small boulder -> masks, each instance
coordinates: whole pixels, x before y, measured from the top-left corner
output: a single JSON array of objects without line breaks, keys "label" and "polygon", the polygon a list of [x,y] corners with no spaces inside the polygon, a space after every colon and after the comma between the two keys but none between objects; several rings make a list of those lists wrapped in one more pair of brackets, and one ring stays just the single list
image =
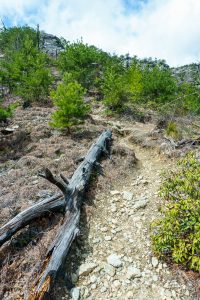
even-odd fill
[{"label": "small boulder", "polygon": [[138,278],[142,276],[140,270],[137,268],[133,266],[129,266],[127,270],[126,278],[129,279]]},{"label": "small boulder", "polygon": [[86,264],[82,264],[79,268],[78,271],[78,275],[81,276],[87,275],[93,271],[96,267],[97,265],[94,263],[84,263]]},{"label": "small boulder", "polygon": [[123,194],[123,199],[129,201],[131,201],[133,198],[133,193],[132,192],[124,191]]},{"label": "small boulder", "polygon": [[75,287],[76,288],[72,288],[70,292],[71,296],[73,300],[79,300],[80,298],[80,289]]},{"label": "small boulder", "polygon": [[133,299],[134,298],[134,294],[133,291],[128,291],[125,297],[125,300],[129,299]]},{"label": "small boulder", "polygon": [[107,241],[111,241],[112,239],[112,237],[110,236],[105,236],[105,240]]},{"label": "small boulder", "polygon": [[157,258],[156,257],[152,257],[151,263],[152,261],[152,265],[155,269],[157,267],[159,262]]},{"label": "small boulder", "polygon": [[110,190],[110,194],[113,196],[121,194],[120,193],[120,192],[116,190],[112,190],[111,192]]},{"label": "small boulder", "polygon": [[105,273],[112,277],[114,276],[116,272],[115,268],[111,265],[110,264],[106,264],[104,268]]},{"label": "small boulder", "polygon": [[111,255],[107,257],[107,260],[108,264],[112,265],[112,266],[117,268],[121,266],[122,266],[122,262],[119,256],[115,253],[111,254]]},{"label": "small boulder", "polygon": [[142,209],[140,208],[145,208],[148,202],[148,200],[146,199],[142,199],[138,201],[137,201],[134,206],[134,209],[137,210]]},{"label": "small boulder", "polygon": [[97,280],[98,279],[96,275],[92,275],[90,278],[90,283],[95,283]]}]

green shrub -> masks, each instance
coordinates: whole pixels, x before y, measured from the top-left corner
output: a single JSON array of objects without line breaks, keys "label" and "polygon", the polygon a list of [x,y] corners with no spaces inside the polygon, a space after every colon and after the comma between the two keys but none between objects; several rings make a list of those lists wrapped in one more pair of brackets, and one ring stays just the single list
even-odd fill
[{"label": "green shrub", "polygon": [[11,117],[12,114],[11,113],[9,110],[4,108],[0,107],[0,122],[3,122],[1,121],[5,122],[7,118]]},{"label": "green shrub", "polygon": [[194,153],[189,153],[187,156],[179,161],[179,169],[175,172],[171,172],[170,176],[168,176],[164,182],[160,193],[162,197],[166,202],[162,210],[163,214],[162,218],[153,223],[153,231],[152,236],[153,248],[156,254],[164,258],[171,258],[174,262],[179,263],[188,268],[196,271],[200,271],[200,191],[199,187],[200,177],[200,166],[199,157]]},{"label": "green shrub", "polygon": [[32,28],[28,26],[17,26],[13,27],[0,29],[0,49],[4,54],[7,50],[12,51],[17,51],[21,49],[23,46],[25,38],[26,40],[27,35],[32,42],[33,42],[33,46],[36,47],[38,46],[38,40],[37,31]]},{"label": "green shrub", "polygon": [[83,122],[83,120],[89,111],[89,106],[84,103],[84,98],[85,90],[78,82],[74,80],[72,74],[66,72],[63,79],[63,83],[59,84],[56,90],[51,93],[51,95],[54,104],[57,108],[54,114],[53,112],[51,126],[57,128],[65,128],[69,129],[71,126],[79,124]]},{"label": "green shrub", "polygon": [[140,100],[142,92],[143,92],[142,71],[140,67],[138,62],[136,60],[132,62],[130,66],[126,71],[125,77],[126,79],[126,88],[129,93],[131,101],[135,101],[133,102]]},{"label": "green shrub", "polygon": [[127,102],[136,102],[141,105],[145,104],[146,105],[154,109],[158,109],[162,103],[166,103],[172,99],[177,96],[177,91],[178,89],[176,79],[172,75],[171,71],[166,66],[161,63],[157,63],[157,62],[149,64],[142,64],[137,58],[133,58],[131,63],[129,67],[127,68],[118,69],[112,66],[107,68],[103,75],[102,86],[102,93],[104,97],[104,102],[107,107],[110,107],[114,110],[121,110]]},{"label": "green shrub", "polygon": [[2,100],[0,100],[0,122],[5,122],[7,119],[8,118],[12,117],[14,109],[18,106],[18,103],[15,103],[11,104],[7,107],[3,107],[2,102]]}]

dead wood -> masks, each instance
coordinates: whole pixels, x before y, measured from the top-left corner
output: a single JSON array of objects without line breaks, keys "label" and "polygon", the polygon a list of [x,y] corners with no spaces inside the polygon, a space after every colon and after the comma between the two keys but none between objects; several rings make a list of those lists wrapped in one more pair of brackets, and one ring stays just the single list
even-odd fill
[{"label": "dead wood", "polygon": [[54,242],[53,242],[46,255],[46,260],[48,263],[46,267],[43,272],[36,289],[34,289],[30,299],[42,299],[49,293],[50,289],[53,284],[59,269],[65,259],[71,245],[73,241],[77,235],[79,231],[78,227],[79,223],[80,215],[80,207],[82,202],[83,194],[88,183],[92,170],[96,163],[100,155],[103,153],[107,155],[109,154],[109,149],[111,137],[111,130],[106,130],[108,131],[103,132],[96,143],[93,144],[89,150],[83,161],[76,170],[70,180],[68,185],[60,186],[60,181],[54,178],[54,176],[50,172],[46,170],[43,176],[45,178],[58,186],[58,181],[61,190],[64,194],[66,203],[66,211],[65,215],[64,222]]},{"label": "dead wood", "polygon": [[0,246],[1,246],[7,241],[17,232],[22,228],[29,224],[32,221],[42,216],[47,212],[59,210],[65,207],[65,201],[63,196],[59,194],[49,198],[47,198],[43,200],[29,208],[28,208],[22,212],[17,215],[2,227],[0,229]]},{"label": "dead wood", "polygon": [[98,165],[97,159],[103,154],[109,157],[110,143],[112,134],[110,130],[106,130],[101,134],[96,143],[91,146],[87,154],[82,162],[76,170],[70,180],[66,178],[61,174],[60,177],[54,176],[49,169],[45,169],[44,171],[39,173],[39,175],[58,187],[62,192],[64,196],[58,195],[40,202],[17,215],[16,217],[11,220],[0,229],[0,239],[1,245],[20,229],[30,223],[30,221],[43,215],[45,212],[62,208],[65,212],[64,221],[54,241],[47,252],[42,269],[41,275],[38,280],[36,285],[31,290],[29,299],[33,300],[40,299],[44,299],[49,294],[50,290],[54,283],[58,270],[65,260],[72,243],[79,231],[80,208],[82,203],[84,193],[89,181],[93,168]]}]

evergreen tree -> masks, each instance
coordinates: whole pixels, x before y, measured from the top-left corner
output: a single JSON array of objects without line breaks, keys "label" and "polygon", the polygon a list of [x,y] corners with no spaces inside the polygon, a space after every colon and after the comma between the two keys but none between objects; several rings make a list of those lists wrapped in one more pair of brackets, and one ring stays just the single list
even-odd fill
[{"label": "evergreen tree", "polygon": [[86,91],[75,79],[74,81],[72,74],[68,73],[65,73],[62,83],[58,85],[57,89],[51,93],[54,105],[58,108],[52,116],[52,122],[49,124],[53,127],[58,128],[66,128],[69,130],[70,126],[76,125],[82,123],[85,117],[89,111],[89,107],[84,103],[84,95]]},{"label": "evergreen tree", "polygon": [[21,27],[17,27],[5,28],[0,29],[0,51],[4,54],[7,50],[12,51],[17,51],[23,48],[24,41],[28,35],[29,38],[32,42],[34,47],[37,47],[38,43],[38,38],[36,30],[28,26],[23,26]]},{"label": "evergreen tree", "polygon": [[115,68],[109,68],[105,71],[101,85],[101,89],[104,99],[104,103],[108,108],[116,111],[120,111],[128,100],[128,92],[124,75],[120,75],[116,72]]},{"label": "evergreen tree", "polygon": [[146,66],[143,71],[142,81],[143,85],[143,89],[142,96],[143,101],[152,101],[156,102],[161,103],[171,100],[176,94],[178,89],[177,84],[175,77],[173,77],[171,72],[170,70],[165,68],[161,65],[156,64],[154,67],[150,66]]},{"label": "evergreen tree", "polygon": [[27,35],[25,35],[20,47],[14,51],[8,48],[5,50],[4,57],[0,62],[0,72],[1,80],[3,85],[8,87],[10,91],[17,95],[22,97],[26,101],[38,101],[43,99],[47,97],[49,93],[49,89],[52,79],[49,71],[47,67],[48,61],[47,55],[43,53],[36,48],[32,39]]},{"label": "evergreen tree", "polygon": [[63,72],[68,72],[72,73],[74,78],[85,88],[88,90],[98,85],[98,80],[103,67],[107,62],[109,58],[109,55],[96,47],[85,44],[81,41],[71,44],[70,43],[66,44],[66,48],[64,52],[61,53],[58,60],[58,64],[60,68]]}]

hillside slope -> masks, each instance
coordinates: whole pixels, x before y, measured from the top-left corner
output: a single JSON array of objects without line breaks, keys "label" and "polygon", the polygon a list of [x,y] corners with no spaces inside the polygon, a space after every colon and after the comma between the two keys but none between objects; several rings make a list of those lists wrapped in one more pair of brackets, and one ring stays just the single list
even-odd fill
[{"label": "hillside slope", "polygon": [[[82,299],[135,299],[139,300],[162,299],[168,300],[172,299],[191,300],[198,299],[197,290],[199,279],[196,273],[183,271],[175,265],[168,265],[164,262],[157,260],[152,253],[150,239],[150,223],[160,215],[159,209],[161,204],[158,192],[161,181],[161,173],[169,168],[173,168],[177,151],[166,147],[160,146],[165,140],[158,132],[155,123],[142,123],[120,119],[104,117],[101,105],[95,105],[92,117],[83,126],[79,127],[69,135],[50,128],[48,122],[53,109],[42,107],[33,107],[26,110],[18,108],[10,126],[15,131],[5,138],[8,142],[7,149],[1,157],[0,182],[2,188],[0,193],[1,225],[22,210],[42,198],[52,195],[57,190],[42,179],[37,177],[38,170],[47,165],[55,173],[62,173],[69,178],[77,167],[76,158],[84,155],[92,143],[103,129],[109,127],[113,130],[112,160],[103,160],[104,176],[94,177],[86,196],[86,200],[82,210],[80,229],[81,233],[71,250],[66,265],[61,272],[58,282],[52,294],[53,299],[71,299],[69,289],[75,286],[73,290],[73,299],[78,299],[79,293]],[[0,253],[1,269],[1,299],[26,299],[28,291],[36,278],[38,273],[46,250],[60,227],[62,220],[62,214],[52,214],[48,217],[38,220],[23,230],[2,248]],[[93,267],[88,269],[88,263],[92,263]],[[80,274],[84,267],[85,273]]]}]

